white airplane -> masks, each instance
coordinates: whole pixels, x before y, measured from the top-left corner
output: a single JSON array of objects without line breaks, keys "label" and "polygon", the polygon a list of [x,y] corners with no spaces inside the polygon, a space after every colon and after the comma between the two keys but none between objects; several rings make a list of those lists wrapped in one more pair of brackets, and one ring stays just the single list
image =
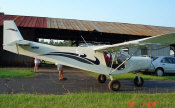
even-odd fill
[{"label": "white airplane", "polygon": [[[134,80],[134,84],[137,86],[142,86],[144,82],[142,77],[140,77],[136,72],[143,69],[147,69],[150,65],[151,61],[150,57],[144,57],[134,56],[134,53],[131,55],[126,54],[122,49],[128,47],[128,48],[133,47],[137,48],[138,49],[135,53],[141,48],[145,47],[149,47],[155,45],[163,45],[159,43],[163,43],[169,45],[175,43],[175,33],[168,34],[151,37],[146,38],[117,44],[111,45],[96,46],[80,47],[61,47],[53,46],[35,42],[24,40],[14,21],[8,20],[9,21],[4,21],[3,33],[3,49],[20,55],[23,55],[48,61],[73,67],[85,70],[94,72],[99,73],[99,75],[97,79],[99,83],[104,83],[106,80],[106,75],[109,75],[111,80],[108,85],[109,89],[115,91],[119,90],[120,86],[120,82],[118,80],[114,80],[112,76],[112,75],[130,72],[135,72],[136,76]],[[106,53],[111,56],[110,58],[110,62],[104,59],[107,57]]]}]

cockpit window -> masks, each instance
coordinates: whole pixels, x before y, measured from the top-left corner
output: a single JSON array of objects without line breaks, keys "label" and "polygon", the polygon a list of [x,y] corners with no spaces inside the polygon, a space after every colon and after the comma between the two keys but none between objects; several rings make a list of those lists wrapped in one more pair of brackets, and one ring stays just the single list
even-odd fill
[{"label": "cockpit window", "polygon": [[121,50],[117,52],[112,52],[104,51],[104,58],[107,66],[110,67],[115,68],[113,69],[117,68],[117,70],[121,70],[125,68],[125,63],[124,63],[127,58],[130,58],[130,55],[126,52]]},{"label": "cockpit window", "polygon": [[86,47],[93,46],[93,44],[89,43],[88,44],[84,44],[79,46],[80,47]]}]

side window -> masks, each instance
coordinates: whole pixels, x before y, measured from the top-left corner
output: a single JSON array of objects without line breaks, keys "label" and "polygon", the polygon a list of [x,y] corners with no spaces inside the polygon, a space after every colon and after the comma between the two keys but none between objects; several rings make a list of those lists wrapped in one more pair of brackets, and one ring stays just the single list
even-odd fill
[{"label": "side window", "polygon": [[161,61],[161,63],[165,63],[165,59],[164,57]]},{"label": "side window", "polygon": [[175,58],[165,57],[167,58],[163,58],[161,61],[161,63],[166,63],[175,64]]},{"label": "side window", "polygon": [[171,61],[167,58],[163,58],[161,61],[161,63],[171,63]]},{"label": "side window", "polygon": [[172,60],[172,64],[175,64],[175,58],[171,58]]}]

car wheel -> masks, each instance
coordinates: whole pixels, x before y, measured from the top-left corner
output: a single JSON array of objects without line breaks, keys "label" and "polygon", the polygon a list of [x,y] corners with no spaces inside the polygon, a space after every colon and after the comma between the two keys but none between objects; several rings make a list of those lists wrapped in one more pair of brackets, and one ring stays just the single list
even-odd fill
[{"label": "car wheel", "polygon": [[157,69],[156,70],[156,75],[159,76],[163,76],[164,74],[164,73],[163,69],[159,68]]}]

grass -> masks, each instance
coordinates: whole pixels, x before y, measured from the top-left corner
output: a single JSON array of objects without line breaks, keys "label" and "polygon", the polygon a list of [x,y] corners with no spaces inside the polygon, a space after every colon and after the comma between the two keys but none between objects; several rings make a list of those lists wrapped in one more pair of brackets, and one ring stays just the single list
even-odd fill
[{"label": "grass", "polygon": [[23,77],[34,76],[35,74],[32,69],[28,68],[0,68],[0,78],[10,78]]},{"label": "grass", "polygon": [[[11,95],[7,94],[0,94],[0,108],[22,108],[26,107],[33,108],[63,108],[112,108],[127,108],[131,107],[138,108],[146,108],[150,107],[159,108],[174,108],[175,106],[174,100],[175,98],[175,93],[148,94],[138,93],[79,93],[77,94],[57,95],[51,95],[31,94],[15,94]],[[0,78],[22,77],[32,76],[35,75],[35,74],[32,69],[22,68],[1,68],[0,71]],[[147,80],[174,80],[175,78],[174,76],[168,76],[160,77],[148,75],[145,75],[141,74],[142,77]],[[123,79],[128,80],[132,79],[136,76],[135,75],[131,73],[126,73],[124,74],[114,75],[114,78],[119,79]],[[89,75],[97,76],[98,74],[86,71]]]},{"label": "grass", "polygon": [[0,107],[3,108],[25,108],[23,107],[32,108],[81,108],[127,108],[132,106],[130,105],[134,105],[134,108],[139,108],[143,107],[148,108],[148,107],[161,108],[174,108],[175,106],[174,100],[175,98],[175,93],[152,94],[144,94],[138,93],[140,94],[132,93],[134,94],[124,93],[81,93],[77,94],[57,95],[44,95],[28,94],[24,94],[8,95],[6,94],[0,95]]},{"label": "grass", "polygon": [[[175,76],[163,76],[159,77],[154,75],[148,75],[140,73],[138,74],[142,77],[143,77],[144,80],[175,80]],[[115,79],[124,80],[133,80],[134,79],[136,75],[132,73],[125,73],[121,74],[113,75],[114,80]],[[95,77],[96,77],[100,74],[97,73],[86,71],[85,72]],[[106,77],[109,79],[109,76]]]},{"label": "grass", "polygon": [[44,61],[45,64],[55,64],[55,63],[48,61]]}]

